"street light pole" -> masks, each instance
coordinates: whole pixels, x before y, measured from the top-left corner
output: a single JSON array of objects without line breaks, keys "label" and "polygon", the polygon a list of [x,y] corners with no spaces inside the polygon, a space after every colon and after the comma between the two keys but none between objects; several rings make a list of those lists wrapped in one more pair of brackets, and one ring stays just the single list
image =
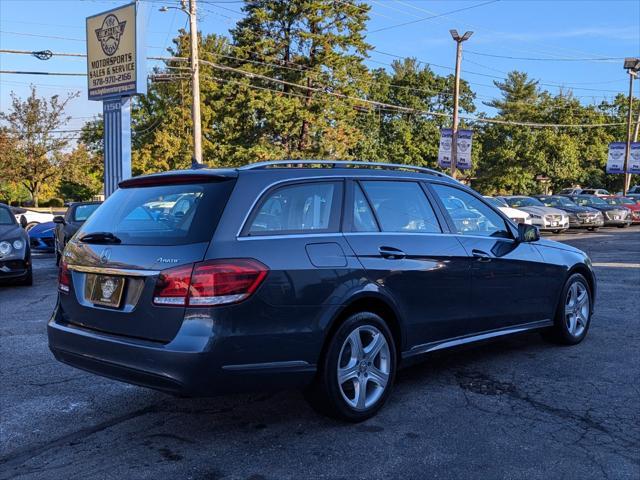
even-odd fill
[{"label": "street light pole", "polygon": [[460,68],[462,57],[462,43],[470,38],[473,33],[474,32],[468,31],[460,37],[456,29],[451,29],[450,33],[454,41],[456,41],[456,57],[455,72],[454,95],[454,104],[453,117],[451,155],[451,177],[456,178],[457,156],[457,135],[459,120],[458,115],[459,103]]},{"label": "street light pole", "polygon": [[627,194],[630,185],[631,175],[628,171],[629,167],[631,143],[632,141],[632,118],[633,96],[633,85],[634,77],[637,76],[640,69],[640,58],[632,58],[625,58],[624,64],[624,68],[627,69],[629,76],[629,93],[628,104],[627,127],[627,136],[625,156],[624,167],[624,176],[623,195]]},{"label": "street light pole", "polygon": [[[190,26],[190,45],[191,53],[190,58],[191,66],[192,88],[192,108],[193,142],[192,168],[200,168],[203,166],[202,155],[202,141],[201,124],[200,101],[199,67],[197,17],[196,0],[188,0],[181,0],[181,8],[164,6],[160,8],[160,12],[165,12],[171,9],[181,10],[188,15]],[[187,9],[187,1],[190,2]]]}]

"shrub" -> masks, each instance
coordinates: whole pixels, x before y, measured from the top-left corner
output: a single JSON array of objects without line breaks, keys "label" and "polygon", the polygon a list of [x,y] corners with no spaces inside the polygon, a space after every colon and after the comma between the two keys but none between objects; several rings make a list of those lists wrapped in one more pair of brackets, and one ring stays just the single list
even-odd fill
[{"label": "shrub", "polygon": [[64,200],[60,198],[54,197],[42,203],[42,206],[47,207],[63,207],[64,205]]}]

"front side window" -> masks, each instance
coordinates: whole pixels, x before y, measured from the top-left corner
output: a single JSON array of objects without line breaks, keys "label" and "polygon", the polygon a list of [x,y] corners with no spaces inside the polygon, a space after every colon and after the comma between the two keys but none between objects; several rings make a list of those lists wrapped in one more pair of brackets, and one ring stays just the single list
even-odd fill
[{"label": "front side window", "polygon": [[502,217],[483,202],[474,196],[457,188],[447,186],[434,183],[433,188],[445,207],[460,234],[510,238],[511,236]]},{"label": "front side window", "polygon": [[278,188],[266,196],[254,214],[247,232],[250,235],[261,235],[307,233],[319,232],[317,233],[337,232],[339,223],[342,183],[338,182],[315,182],[311,183],[289,185]]},{"label": "front side window", "polygon": [[424,192],[418,183],[414,182],[388,181],[363,181],[362,185],[372,205],[382,231],[391,232],[440,233],[442,231],[436,216]]}]

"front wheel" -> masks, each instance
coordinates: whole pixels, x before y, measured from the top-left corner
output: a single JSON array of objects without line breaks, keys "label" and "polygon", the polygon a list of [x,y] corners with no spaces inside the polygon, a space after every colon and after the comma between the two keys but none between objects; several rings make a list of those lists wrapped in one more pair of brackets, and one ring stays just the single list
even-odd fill
[{"label": "front wheel", "polygon": [[570,276],[563,289],[557,309],[554,325],[550,330],[546,332],[546,337],[558,343],[569,345],[574,345],[580,343],[586,336],[590,325],[593,302],[591,291],[588,283],[583,275],[577,273]]},{"label": "front wheel", "polygon": [[362,312],[350,316],[338,329],[330,340],[320,365],[316,381],[306,392],[306,398],[316,410],[333,417],[352,422],[361,422],[375,415],[389,397],[395,377],[397,362],[395,345],[389,328],[381,317],[371,312]]}]

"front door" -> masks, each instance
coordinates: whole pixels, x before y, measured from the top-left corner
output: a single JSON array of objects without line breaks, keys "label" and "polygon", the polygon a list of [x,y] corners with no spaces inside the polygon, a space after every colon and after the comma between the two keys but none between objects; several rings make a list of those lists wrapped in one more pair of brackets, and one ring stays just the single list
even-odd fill
[{"label": "front door", "polygon": [[545,319],[545,280],[543,259],[533,245],[517,241],[501,215],[477,196],[454,186],[433,183],[431,187],[449,216],[449,220],[471,261],[472,279],[472,314],[469,320],[473,330],[478,332],[538,321]]}]

